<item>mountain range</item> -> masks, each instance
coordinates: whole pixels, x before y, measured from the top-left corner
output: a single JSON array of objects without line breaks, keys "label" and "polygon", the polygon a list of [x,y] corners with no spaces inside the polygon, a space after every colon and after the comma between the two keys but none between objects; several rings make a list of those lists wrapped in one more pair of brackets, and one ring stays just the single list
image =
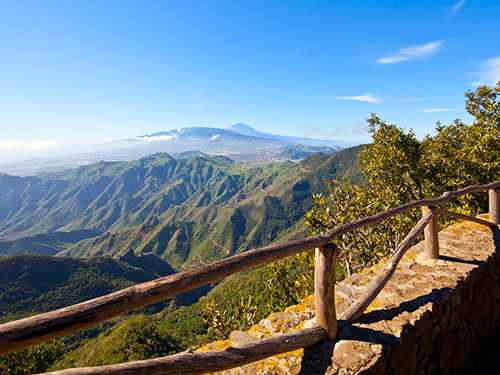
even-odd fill
[{"label": "mountain range", "polygon": [[258,167],[241,165],[221,156],[194,156],[176,159],[165,153],[160,153],[129,162],[101,162],[61,172],[43,173],[36,176],[23,177],[0,174],[0,236],[28,237],[0,243],[0,254],[35,253],[82,257],[101,255],[120,256],[132,248],[136,253],[153,252],[178,269],[186,269],[217,260],[232,254],[305,234],[305,228],[298,230],[297,225],[305,211],[311,207],[310,193],[327,191],[324,181],[337,177],[344,177],[358,182],[364,178],[357,166],[360,146],[326,155],[319,153],[308,156],[298,163],[286,162]]},{"label": "mountain range", "polygon": [[23,176],[32,175],[45,171],[59,171],[101,161],[128,161],[159,152],[166,152],[173,156],[189,151],[194,152],[201,152],[212,155],[221,155],[246,164],[259,165],[288,160],[296,160],[317,152],[328,154],[342,149],[342,142],[324,139],[319,139],[292,137],[260,132],[243,124],[237,124],[229,128],[191,127],[160,132],[99,144],[100,150],[75,154],[42,159],[36,158],[18,162],[0,163],[0,173]]}]

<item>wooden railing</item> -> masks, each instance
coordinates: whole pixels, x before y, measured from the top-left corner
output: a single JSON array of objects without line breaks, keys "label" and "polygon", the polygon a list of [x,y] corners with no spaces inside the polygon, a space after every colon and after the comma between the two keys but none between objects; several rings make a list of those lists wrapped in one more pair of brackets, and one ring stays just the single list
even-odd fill
[{"label": "wooden railing", "polygon": [[[5,354],[78,331],[138,308],[219,280],[237,272],[316,248],[315,273],[315,305],[317,326],[224,349],[207,352],[188,351],[168,357],[106,366],[70,369],[51,373],[61,375],[106,374],[202,374],[229,369],[279,354],[317,344],[325,340],[335,341],[338,328],[334,298],[336,246],[330,242],[344,234],[379,222],[416,208],[422,207],[422,218],[401,243],[391,256],[380,273],[361,296],[340,318],[345,323],[351,322],[360,316],[392,277],[400,260],[419,235],[425,230],[425,256],[430,259],[438,259],[439,253],[437,215],[441,214],[475,222],[495,228],[500,222],[500,180],[488,185],[474,186],[453,192],[447,192],[437,199],[414,201],[390,210],[337,227],[325,234],[312,236],[282,244],[248,251],[205,266],[140,284],[97,298],[65,308],[0,325],[0,355]],[[449,211],[436,207],[458,197],[475,192],[489,190],[489,221]]]}]

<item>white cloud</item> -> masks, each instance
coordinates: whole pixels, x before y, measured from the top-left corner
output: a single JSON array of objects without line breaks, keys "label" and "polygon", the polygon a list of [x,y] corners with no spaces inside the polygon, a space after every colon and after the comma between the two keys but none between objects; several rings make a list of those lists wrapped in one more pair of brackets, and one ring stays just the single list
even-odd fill
[{"label": "white cloud", "polygon": [[140,141],[150,141],[148,142],[155,141],[164,141],[169,140],[174,138],[178,138],[177,135],[162,135],[160,136],[149,136],[133,137],[132,139]]},{"label": "white cloud", "polygon": [[399,63],[405,61],[409,61],[417,59],[423,59],[427,57],[433,53],[441,50],[444,41],[435,41],[423,45],[413,46],[407,47],[403,49],[397,54],[381,58],[376,61],[382,64],[394,64]]},{"label": "white cloud", "polygon": [[480,67],[478,72],[473,74],[479,76],[479,79],[471,84],[475,86],[484,85],[495,85],[500,79],[500,56],[495,58],[491,58],[481,63],[480,62]]},{"label": "white cloud", "polygon": [[381,103],[382,99],[379,98],[370,94],[366,94],[364,95],[356,96],[352,96],[332,97],[328,98],[331,99],[346,100],[357,101],[361,101],[373,103]]},{"label": "white cloud", "polygon": [[455,16],[458,11],[462,8],[466,1],[467,0],[462,0],[454,6],[453,7],[450,12],[449,17],[448,15],[448,20]]},{"label": "white cloud", "polygon": [[37,140],[33,141],[20,141],[9,140],[5,141],[0,141],[0,150],[40,150],[54,148],[59,146],[62,144],[60,141],[52,140],[45,140],[41,141]]},{"label": "white cloud", "polygon": [[419,113],[425,113],[442,112],[447,112],[459,110],[460,108],[451,109],[449,108],[435,108],[433,109],[428,109],[420,110]]},{"label": "white cloud", "polygon": [[214,134],[211,138],[211,140],[215,140],[221,135],[219,134],[214,135],[216,134]]}]

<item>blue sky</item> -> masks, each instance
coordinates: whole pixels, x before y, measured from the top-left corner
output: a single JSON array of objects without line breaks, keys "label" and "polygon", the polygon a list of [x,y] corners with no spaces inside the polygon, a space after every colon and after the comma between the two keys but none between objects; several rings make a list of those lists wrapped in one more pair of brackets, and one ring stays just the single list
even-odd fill
[{"label": "blue sky", "polygon": [[348,145],[369,142],[365,121],[372,111],[388,122],[413,130],[420,137],[433,132],[437,120],[447,125],[457,118],[472,122],[464,110],[464,92],[483,84],[493,85],[500,80],[500,2],[496,0],[426,1],[123,1],[12,1],[0,0],[0,162],[36,156],[42,157],[65,152],[111,139],[119,139],[189,126],[228,127],[240,121],[258,130],[288,135],[342,140]]}]

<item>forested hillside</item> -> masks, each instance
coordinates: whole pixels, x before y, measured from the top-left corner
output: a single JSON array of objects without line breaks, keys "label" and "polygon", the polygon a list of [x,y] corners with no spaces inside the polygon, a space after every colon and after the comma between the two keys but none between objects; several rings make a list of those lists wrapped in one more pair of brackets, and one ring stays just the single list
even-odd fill
[{"label": "forested hillside", "polygon": [[[345,177],[359,183],[364,178],[359,170],[357,157],[360,146],[328,155],[314,154],[295,164],[289,162],[260,168],[251,168],[232,162],[228,158],[197,156],[176,160],[165,154],[158,154],[131,162],[101,163],[64,172],[22,178],[4,175],[0,176],[0,228],[5,233],[21,231],[25,233],[50,232],[12,241],[0,242],[0,254],[37,253],[65,256],[87,257],[99,255],[119,256],[130,249],[136,253],[153,252],[178,269],[187,269],[219,259],[235,253],[304,235],[306,230],[296,226],[305,211],[311,207],[310,194],[316,191],[326,191],[325,180],[336,177]],[[67,230],[74,234],[64,241],[57,239]],[[86,237],[77,237],[75,233],[87,233]]]},{"label": "forested hillside", "polygon": [[19,255],[0,258],[0,321],[4,322],[13,318],[27,316],[60,308],[88,300],[132,285],[175,273],[169,265],[156,256],[150,255],[137,257],[131,256],[117,260],[107,257],[96,257],[85,260],[74,258],[65,258],[37,255]]}]

